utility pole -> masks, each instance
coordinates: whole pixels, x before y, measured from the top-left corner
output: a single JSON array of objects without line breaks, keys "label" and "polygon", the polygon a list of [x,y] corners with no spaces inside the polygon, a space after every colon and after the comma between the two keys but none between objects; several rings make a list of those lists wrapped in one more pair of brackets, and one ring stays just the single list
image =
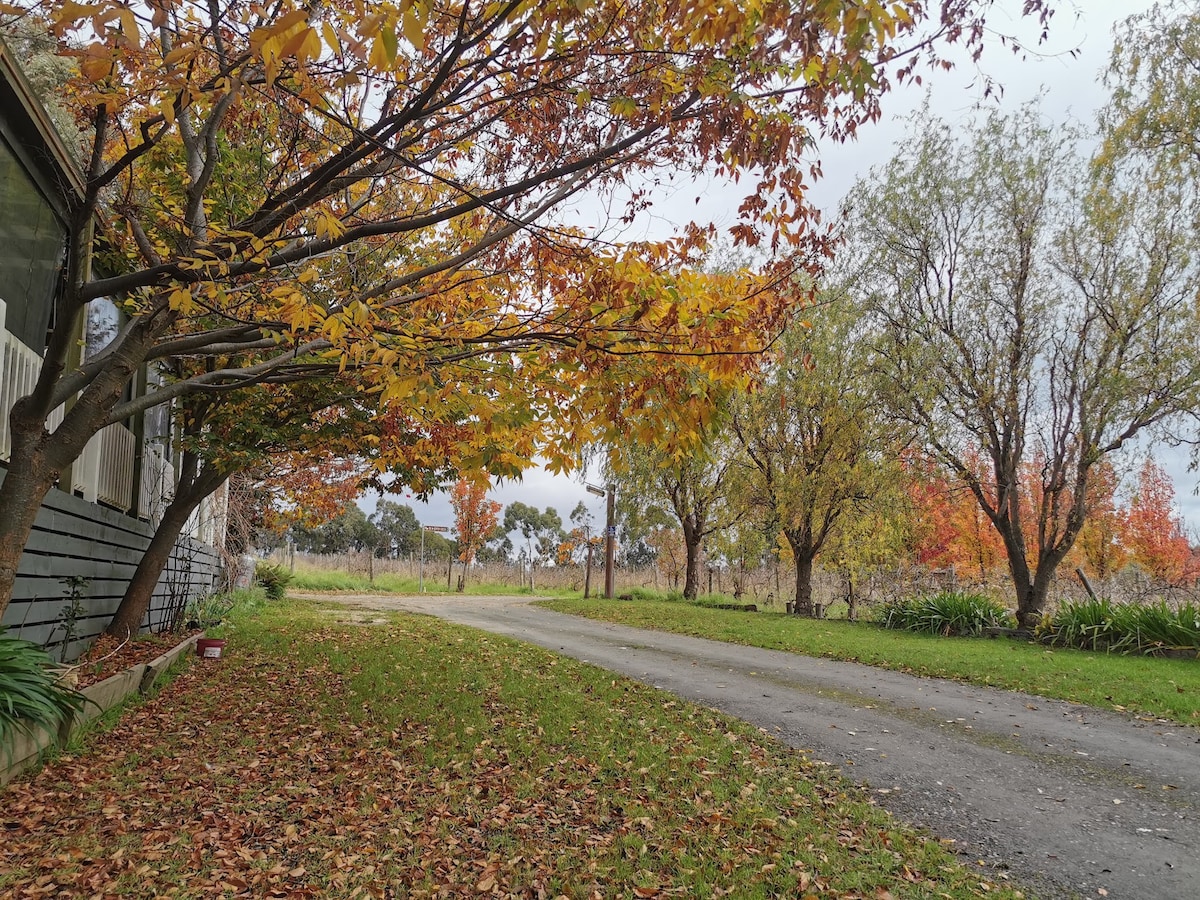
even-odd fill
[{"label": "utility pole", "polygon": [[[616,529],[615,520],[615,485],[611,484],[605,489],[585,483],[585,488],[588,493],[597,496],[607,496],[606,523],[605,572],[605,598],[610,599],[614,597],[615,574],[614,570]],[[590,582],[591,544],[589,539],[587,563],[588,567],[587,577],[585,581],[585,599],[587,595]]]}]

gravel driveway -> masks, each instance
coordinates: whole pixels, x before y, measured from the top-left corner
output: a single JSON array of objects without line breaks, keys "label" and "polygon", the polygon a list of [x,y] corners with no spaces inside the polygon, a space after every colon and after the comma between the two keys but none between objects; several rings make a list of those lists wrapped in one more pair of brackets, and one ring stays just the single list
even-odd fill
[{"label": "gravel driveway", "polygon": [[1195,900],[1200,897],[1200,731],[1162,721],[1140,720],[1067,702],[884,671],[875,668],[614,625],[550,612],[513,597],[322,596],[359,607],[416,611],[538,644],[724,711],[769,731],[785,744],[807,750],[869,786],[893,813],[956,842],[963,856],[1012,871],[1013,881],[1031,886],[1040,896]]}]

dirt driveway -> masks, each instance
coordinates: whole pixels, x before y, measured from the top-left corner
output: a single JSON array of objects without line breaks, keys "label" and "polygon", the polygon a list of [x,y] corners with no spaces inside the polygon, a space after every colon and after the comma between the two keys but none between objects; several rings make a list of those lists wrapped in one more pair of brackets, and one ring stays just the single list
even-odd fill
[{"label": "dirt driveway", "polygon": [[716,708],[761,727],[791,746],[808,750],[875,790],[880,803],[902,818],[927,826],[941,838],[953,839],[965,857],[1011,870],[1013,879],[1044,896],[1192,900],[1200,896],[1200,731],[1160,721],[1143,721],[1071,703],[889,672],[874,668],[613,625],[538,609],[522,598],[353,596],[330,599],[361,608],[416,611],[538,644]]}]

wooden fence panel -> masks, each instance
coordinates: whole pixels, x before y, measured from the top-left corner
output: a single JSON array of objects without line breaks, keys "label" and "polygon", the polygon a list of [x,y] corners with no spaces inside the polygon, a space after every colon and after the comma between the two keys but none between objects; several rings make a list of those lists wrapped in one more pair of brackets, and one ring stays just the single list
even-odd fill
[{"label": "wooden fence panel", "polygon": [[[53,489],[40,510],[31,539],[20,562],[14,596],[1,622],[20,636],[46,646],[56,658],[73,659],[107,626],[153,533],[151,525]],[[213,592],[221,582],[221,561],[216,549],[187,538],[178,542],[168,567],[161,577],[142,627],[157,631],[170,626],[189,601]],[[82,611],[75,621],[75,640],[63,647],[69,587],[62,581],[71,575],[88,579],[81,591]]]}]

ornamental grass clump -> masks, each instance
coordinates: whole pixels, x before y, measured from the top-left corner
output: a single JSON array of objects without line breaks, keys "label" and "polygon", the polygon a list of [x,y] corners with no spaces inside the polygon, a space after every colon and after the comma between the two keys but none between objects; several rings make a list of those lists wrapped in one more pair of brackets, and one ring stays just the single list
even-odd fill
[{"label": "ornamental grass clump", "polygon": [[1040,626],[1039,637],[1045,642],[1061,646],[1119,653],[1156,654],[1166,651],[1195,650],[1200,653],[1200,604],[1187,602],[1174,607],[1163,601],[1147,604],[1117,604],[1105,598],[1080,601],[1067,601]]},{"label": "ornamental grass clump", "polygon": [[255,570],[255,583],[262,586],[269,600],[274,601],[281,601],[285,596],[287,587],[292,579],[291,573],[281,565],[273,565],[259,562]]},{"label": "ornamental grass clump", "polygon": [[47,653],[31,642],[14,637],[0,629],[0,745],[11,751],[11,740],[21,733],[30,734],[40,729],[53,733],[83,707],[85,700],[83,695],[58,683],[53,664]]},{"label": "ornamental grass clump", "polygon": [[881,623],[887,628],[942,635],[979,635],[984,628],[1009,626],[1013,624],[1005,608],[993,599],[984,595],[950,591],[945,591],[937,594],[905,599],[886,604],[882,610]]}]

